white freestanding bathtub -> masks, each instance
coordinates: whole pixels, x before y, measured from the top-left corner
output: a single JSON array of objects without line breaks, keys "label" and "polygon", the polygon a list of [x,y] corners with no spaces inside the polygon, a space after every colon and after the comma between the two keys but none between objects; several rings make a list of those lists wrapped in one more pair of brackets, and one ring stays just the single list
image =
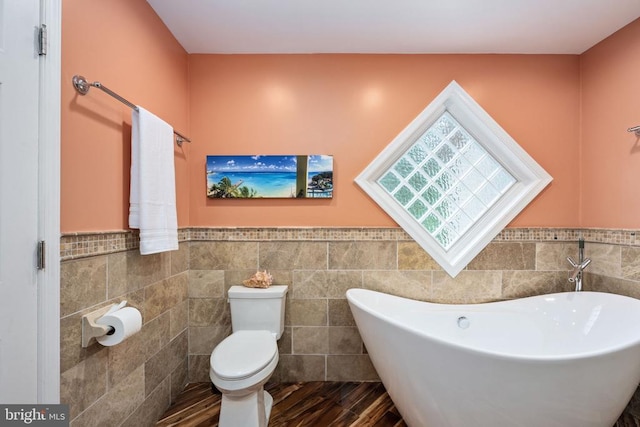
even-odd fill
[{"label": "white freestanding bathtub", "polygon": [[537,296],[514,300],[472,305],[451,305],[422,302],[362,289],[349,289],[347,297],[358,328],[374,366],[394,403],[408,425],[417,427],[611,427],[625,408],[640,380],[640,300],[613,294],[593,292],[572,292]]}]

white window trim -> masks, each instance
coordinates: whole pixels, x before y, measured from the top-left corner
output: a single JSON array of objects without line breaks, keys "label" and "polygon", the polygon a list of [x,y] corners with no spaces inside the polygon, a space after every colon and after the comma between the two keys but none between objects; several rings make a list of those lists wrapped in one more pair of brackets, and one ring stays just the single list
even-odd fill
[{"label": "white window trim", "polygon": [[[472,98],[462,88],[458,83],[452,81],[355,179],[356,183],[421,246],[431,255],[450,276],[454,277],[552,181],[552,177],[522,149],[512,137]],[[436,121],[446,110],[516,179],[516,183],[470,228],[465,232],[459,240],[446,250],[407,212],[377,182],[398,160]]]}]

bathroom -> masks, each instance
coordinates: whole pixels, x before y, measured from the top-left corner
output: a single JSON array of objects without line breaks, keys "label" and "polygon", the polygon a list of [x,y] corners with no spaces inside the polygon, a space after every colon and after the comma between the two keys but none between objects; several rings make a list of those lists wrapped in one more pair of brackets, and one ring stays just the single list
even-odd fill
[{"label": "bathroom", "polygon": [[[273,381],[377,381],[377,375],[368,358],[345,299],[346,289],[358,286],[436,302],[482,302],[568,290],[566,256],[576,257],[578,237],[584,237],[591,264],[586,271],[585,289],[612,292],[640,298],[640,244],[636,237],[640,203],[635,186],[640,169],[638,138],[625,130],[640,123],[637,70],[640,45],[640,22],[636,20],[580,55],[380,55],[355,54],[289,55],[187,55],[145,0],[111,0],[108,7],[95,0],[64,0],[62,9],[60,319],[60,401],[70,405],[71,425],[152,425],[187,383],[207,381],[210,350],[232,331],[225,292],[261,268],[271,271],[275,283],[289,285],[284,334],[279,343],[280,360]],[[553,182],[453,280],[352,181],[450,81],[456,79],[522,146],[553,178]],[[99,81],[160,116],[193,140],[174,149],[180,250],[142,257],[127,224],[131,126],[130,109],[97,91],[81,98],[69,83],[75,73]],[[314,152],[334,155],[336,188],[333,200],[207,200],[204,159],[211,154],[301,154]],[[142,331],[116,347],[81,346],[81,316],[98,307],[125,299],[144,314]],[[640,419],[640,407],[627,409]]]}]

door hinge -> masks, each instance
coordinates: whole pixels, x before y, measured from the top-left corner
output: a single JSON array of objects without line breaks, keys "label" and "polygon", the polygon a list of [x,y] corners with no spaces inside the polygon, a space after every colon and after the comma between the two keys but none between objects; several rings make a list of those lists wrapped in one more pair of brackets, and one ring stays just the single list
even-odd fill
[{"label": "door hinge", "polygon": [[46,56],[47,52],[47,28],[46,24],[42,24],[39,29],[38,34],[38,54],[41,56]]},{"label": "door hinge", "polygon": [[39,241],[37,245],[37,269],[40,270],[44,269],[46,265],[45,259],[46,253],[46,245],[45,241]]}]

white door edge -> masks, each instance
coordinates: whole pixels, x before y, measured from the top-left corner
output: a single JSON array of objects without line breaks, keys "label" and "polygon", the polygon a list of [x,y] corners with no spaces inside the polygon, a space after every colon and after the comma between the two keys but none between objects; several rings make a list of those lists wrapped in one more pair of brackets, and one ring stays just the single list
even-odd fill
[{"label": "white door edge", "polygon": [[62,0],[40,0],[41,22],[47,26],[47,54],[40,59],[40,94],[39,161],[39,239],[46,242],[45,268],[38,271],[38,387],[37,394],[39,403],[59,404],[60,396],[60,173],[61,49]]}]

